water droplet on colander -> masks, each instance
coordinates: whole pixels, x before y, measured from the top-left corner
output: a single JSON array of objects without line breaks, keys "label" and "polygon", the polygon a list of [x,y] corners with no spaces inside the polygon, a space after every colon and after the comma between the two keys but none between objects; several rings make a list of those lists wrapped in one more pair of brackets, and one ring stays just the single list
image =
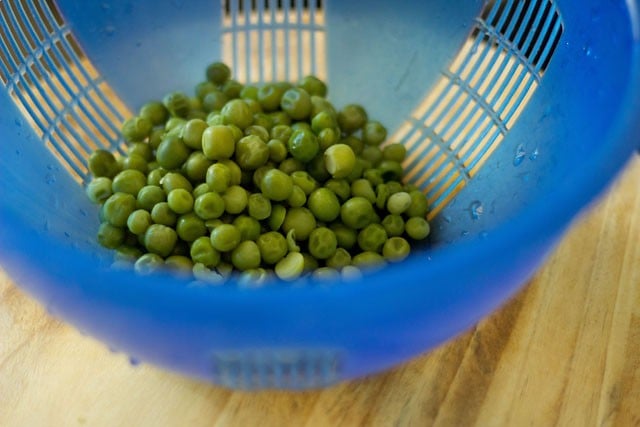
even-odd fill
[{"label": "water droplet on colander", "polygon": [[14,121],[15,125],[19,127],[23,126],[22,125],[22,122],[20,120],[16,118]]},{"label": "water droplet on colander", "polygon": [[529,158],[531,161],[535,161],[537,158],[539,154],[539,151],[537,147],[530,155]]},{"label": "water droplet on colander", "polygon": [[65,237],[69,238],[70,237],[70,233],[66,231],[63,233]]},{"label": "water droplet on colander", "polygon": [[88,215],[86,211],[83,209],[79,209],[79,212],[81,216],[86,217]]},{"label": "water droplet on colander", "polygon": [[468,236],[469,235],[469,231],[464,230],[461,232],[461,236],[464,237]]},{"label": "water droplet on colander", "polygon": [[585,45],[583,48],[583,50],[586,56],[591,56],[592,54],[592,50],[590,46],[589,45]]},{"label": "water droplet on colander", "polygon": [[450,223],[451,221],[451,217],[448,215],[447,215],[443,217],[443,219],[446,223]]},{"label": "water droplet on colander", "polygon": [[469,209],[470,213],[473,220],[478,220],[482,215],[484,212],[484,208],[481,202],[479,201],[474,201],[470,204]]},{"label": "water droplet on colander", "polygon": [[129,358],[129,362],[131,366],[138,366],[141,362],[138,358],[131,356]]},{"label": "water droplet on colander", "polygon": [[513,162],[514,166],[519,166],[524,160],[526,156],[526,151],[524,145],[525,144],[519,144],[516,149],[515,157],[514,158]]},{"label": "water droplet on colander", "polygon": [[56,182],[56,178],[54,174],[48,173],[45,176],[45,183],[50,185]]}]

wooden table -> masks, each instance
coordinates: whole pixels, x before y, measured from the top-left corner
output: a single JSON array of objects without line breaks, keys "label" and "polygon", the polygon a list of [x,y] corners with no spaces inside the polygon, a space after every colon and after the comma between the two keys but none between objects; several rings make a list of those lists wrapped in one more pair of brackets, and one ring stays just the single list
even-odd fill
[{"label": "wooden table", "polygon": [[49,317],[45,311],[13,285],[0,269],[0,426],[193,426],[236,425],[240,426],[429,425],[493,425],[640,426],[640,160],[636,157],[609,193],[586,215],[581,217],[532,282],[499,311],[463,335],[436,350],[384,374],[312,392],[233,392],[198,382],[148,366],[131,366],[124,355],[110,353],[102,344]]}]

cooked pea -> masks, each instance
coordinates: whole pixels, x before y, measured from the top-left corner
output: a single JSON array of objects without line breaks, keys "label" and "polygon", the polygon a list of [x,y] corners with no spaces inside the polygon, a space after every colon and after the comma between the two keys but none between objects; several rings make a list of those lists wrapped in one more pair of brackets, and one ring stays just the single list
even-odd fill
[{"label": "cooked pea", "polygon": [[144,187],[146,183],[146,176],[141,172],[134,169],[127,169],[129,170],[124,170],[116,175],[113,179],[112,185],[112,189],[114,193],[120,192],[130,194],[136,196],[142,187]]},{"label": "cooked pea", "polygon": [[140,108],[139,112],[139,116],[146,119],[151,122],[152,126],[157,126],[165,123],[169,115],[169,113],[165,106],[159,101],[151,101],[146,103]]},{"label": "cooked pea", "polygon": [[377,197],[370,182],[365,179],[357,179],[351,183],[351,192],[352,196],[362,197],[366,199],[373,204],[376,202]]},{"label": "cooked pea", "polygon": [[270,134],[268,130],[262,126],[254,124],[246,128],[244,132],[245,136],[248,136],[253,135],[258,137],[265,143],[267,143],[270,139]]},{"label": "cooked pea", "polygon": [[340,203],[335,193],[326,187],[315,189],[309,196],[307,205],[309,209],[318,220],[324,222],[330,222],[336,219],[340,214]]},{"label": "cooked pea", "polygon": [[293,134],[293,130],[290,126],[286,125],[276,125],[271,129],[270,134],[271,139],[277,139],[283,141],[288,141],[292,134]]},{"label": "cooked pea", "polygon": [[159,186],[162,179],[167,172],[164,168],[160,167],[157,168],[150,171],[147,177],[147,185],[152,185]]},{"label": "cooked pea", "polygon": [[275,267],[275,272],[278,277],[283,280],[290,281],[297,279],[303,273],[304,267],[304,258],[302,254],[298,252],[293,252],[288,254],[278,262]]},{"label": "cooked pea", "polygon": [[161,224],[153,224],[148,227],[144,235],[144,243],[146,248],[149,252],[154,253],[163,257],[170,255],[174,248],[177,241],[177,233],[171,228]]},{"label": "cooked pea", "polygon": [[193,262],[189,257],[182,255],[171,255],[165,259],[165,266],[168,270],[167,271],[173,275],[180,278],[189,278],[192,276]]},{"label": "cooked pea", "polygon": [[264,111],[268,112],[277,110],[280,106],[281,99],[286,90],[285,88],[272,83],[273,84],[266,84],[258,89],[257,99],[261,106]]},{"label": "cooked pea", "polygon": [[425,217],[429,210],[427,198],[421,191],[417,190],[413,190],[409,192],[411,199],[411,204],[404,214],[410,217]]},{"label": "cooked pea", "polygon": [[293,132],[287,143],[288,150],[292,157],[304,163],[311,161],[319,151],[319,144],[315,135],[309,130],[299,130]]},{"label": "cooked pea", "polygon": [[310,232],[308,245],[309,251],[316,259],[326,259],[332,256],[336,252],[337,246],[337,238],[333,231],[326,227],[318,227]]},{"label": "cooked pea", "polygon": [[274,231],[270,231],[259,236],[256,242],[260,251],[261,259],[267,264],[275,264],[283,258],[287,253],[287,241],[281,233]]},{"label": "cooked pea", "polygon": [[269,160],[269,149],[265,141],[255,135],[244,136],[236,145],[235,154],[236,163],[244,170],[254,170],[263,165]]},{"label": "cooked pea", "polygon": [[338,122],[340,127],[344,132],[351,133],[363,127],[367,121],[367,114],[362,106],[355,104],[349,104],[342,109],[338,114]]},{"label": "cooked pea", "polygon": [[240,99],[234,99],[226,103],[221,112],[226,124],[232,124],[236,126],[241,130],[243,130],[252,124],[253,120],[253,114],[245,101]]},{"label": "cooked pea", "polygon": [[337,113],[335,109],[331,103],[322,96],[315,95],[311,95],[310,101],[312,105],[311,112],[311,117],[313,117],[320,113],[320,112],[325,111],[329,112],[334,118],[337,118]]},{"label": "cooked pea", "polygon": [[320,267],[313,271],[311,275],[313,279],[325,281],[330,280],[338,280],[340,277],[340,272],[337,270],[328,266]]},{"label": "cooked pea", "polygon": [[258,93],[258,89],[260,89],[256,86],[250,85],[245,85],[242,89],[239,96],[243,99],[248,99],[257,100]]},{"label": "cooked pea", "polygon": [[139,190],[137,197],[137,207],[149,211],[151,211],[156,204],[166,201],[166,193],[161,187],[154,185],[146,185]]},{"label": "cooked pea", "polygon": [[202,195],[212,191],[211,190],[206,182],[199,184],[193,189],[192,194],[194,198],[194,200],[201,196]]},{"label": "cooked pea", "polygon": [[286,237],[287,248],[289,252],[300,252],[301,250],[300,246],[297,244],[295,236],[296,236],[295,231],[295,229],[292,229],[287,232]]},{"label": "cooked pea", "polygon": [[381,249],[388,237],[384,227],[376,223],[372,223],[361,230],[358,234],[358,245],[363,251],[380,252]]},{"label": "cooked pea", "polygon": [[239,230],[231,224],[222,224],[212,230],[211,233],[210,238],[212,246],[217,250],[221,252],[228,252],[234,249],[241,241],[241,235]]},{"label": "cooked pea", "polygon": [[121,133],[127,142],[139,142],[145,140],[149,135],[153,127],[152,122],[146,118],[142,117],[133,117],[124,121],[121,129]]},{"label": "cooked pea", "polygon": [[178,91],[167,94],[163,99],[163,103],[166,108],[172,116],[182,117],[186,117],[189,112],[190,106],[189,97],[185,94],[181,92]]},{"label": "cooked pea", "polygon": [[221,259],[220,254],[212,245],[209,237],[203,236],[197,238],[192,244],[190,248],[190,256],[195,263],[200,263],[209,268],[217,266]]},{"label": "cooked pea", "polygon": [[230,159],[220,160],[219,163],[225,166],[229,169],[230,173],[230,185],[238,185],[241,183],[242,175],[242,171],[240,167],[239,167],[237,163]]},{"label": "cooked pea", "polygon": [[223,201],[224,199],[225,211],[230,214],[238,214],[242,212],[247,206],[248,202],[248,198],[247,191],[242,187],[237,185],[233,185],[228,188],[222,195]]},{"label": "cooked pea", "polygon": [[232,128],[224,125],[214,125],[206,128],[203,132],[201,139],[202,151],[207,158],[213,160],[221,160],[230,158],[233,154],[235,150],[235,140]]},{"label": "cooked pea", "polygon": [[420,217],[411,217],[406,221],[405,226],[405,231],[408,236],[413,239],[418,240],[422,240],[426,238],[430,233],[430,227],[428,222],[424,218]]},{"label": "cooked pea", "polygon": [[193,267],[192,272],[195,278],[198,282],[202,282],[206,284],[213,285],[219,285],[224,283],[225,279],[221,274],[216,271],[209,268],[202,263],[195,263]]},{"label": "cooked pea", "polygon": [[350,175],[352,172],[356,163],[356,156],[352,149],[348,145],[342,144],[336,144],[327,148],[324,153],[324,160],[326,169],[333,178],[344,178]]},{"label": "cooked pea", "polygon": [[384,258],[392,262],[398,262],[403,260],[409,255],[410,251],[410,245],[404,238],[395,236],[397,237],[392,237],[385,242],[383,248],[382,253]]},{"label": "cooked pea", "polygon": [[293,191],[293,182],[290,176],[283,172],[277,169],[271,169],[265,174],[261,184],[261,192],[269,199],[275,201],[283,201],[288,199],[291,195]]},{"label": "cooked pea", "polygon": [[331,176],[327,170],[325,164],[324,157],[322,153],[320,153],[310,161],[307,165],[307,172],[315,179],[320,182],[323,182],[331,178]]},{"label": "cooked pea", "polygon": [[136,200],[134,196],[128,193],[116,192],[106,200],[103,206],[103,213],[105,220],[115,227],[125,227],[129,216],[136,208]]},{"label": "cooked pea", "polygon": [[288,175],[290,175],[297,171],[305,171],[305,165],[298,160],[290,157],[282,161],[278,167],[281,171]]},{"label": "cooked pea", "polygon": [[292,208],[287,211],[282,227],[284,232],[286,233],[290,230],[295,230],[296,240],[301,241],[307,240],[312,230],[316,228],[316,220],[314,215],[307,208],[301,207],[296,208]]},{"label": "cooked pea", "polygon": [[403,175],[403,170],[401,165],[399,162],[388,160],[382,160],[378,166],[382,174],[382,176],[385,181],[392,180],[400,180]]},{"label": "cooked pea", "polygon": [[278,139],[272,139],[267,142],[267,146],[269,150],[269,160],[277,163],[281,162],[285,159],[288,154],[287,148],[285,143]]},{"label": "cooked pea", "polygon": [[206,158],[204,154],[200,151],[194,151],[189,157],[186,161],[183,166],[183,170],[189,180],[195,183],[205,181],[208,168],[212,165],[212,161]]},{"label": "cooked pea", "polygon": [[387,145],[383,148],[382,154],[384,160],[394,161],[400,163],[404,161],[407,152],[406,148],[403,144],[397,143],[394,143]]},{"label": "cooked pea", "polygon": [[357,267],[363,269],[370,270],[368,271],[376,270],[382,267],[386,264],[384,257],[380,254],[376,252],[367,251],[359,253],[352,258],[352,264]]},{"label": "cooked pea", "polygon": [[399,215],[405,212],[411,206],[412,202],[412,198],[407,192],[402,191],[393,194],[388,198],[387,205],[387,210],[392,214]]},{"label": "cooked pea", "polygon": [[209,112],[220,111],[228,101],[230,99],[229,96],[222,91],[218,90],[214,90],[205,94],[202,100],[202,107],[204,111]]},{"label": "cooked pea", "polygon": [[223,193],[230,187],[231,183],[231,172],[229,168],[224,164],[218,162],[211,165],[207,170],[205,179],[207,184],[211,190],[219,193]]},{"label": "cooked pea", "polygon": [[318,139],[321,151],[325,150],[339,141],[339,134],[337,130],[333,128],[329,128],[323,129],[318,133]]},{"label": "cooked pea", "polygon": [[327,86],[323,81],[316,77],[312,75],[308,75],[299,80],[297,86],[303,89],[310,94],[308,95],[324,97],[327,95]]},{"label": "cooked pea", "polygon": [[123,244],[126,235],[125,230],[121,227],[115,226],[107,222],[103,222],[99,227],[97,235],[97,239],[99,244],[109,249],[114,249],[118,247]]},{"label": "cooked pea", "polygon": [[245,240],[238,245],[231,253],[231,260],[233,265],[240,270],[246,270],[260,267],[261,261],[261,254],[256,242],[249,240]]},{"label": "cooked pea", "polygon": [[268,219],[268,224],[271,230],[275,231],[280,229],[283,223],[286,216],[286,208],[281,205],[272,205],[272,209],[270,217]]},{"label": "cooked pea", "polygon": [[173,190],[179,188],[184,189],[190,192],[193,190],[193,187],[189,180],[179,173],[175,172],[169,172],[162,177],[160,183],[165,192],[169,193]]},{"label": "cooked pea", "polygon": [[[123,170],[136,170],[146,174],[148,167],[147,161],[141,156],[136,154],[131,154],[126,157],[122,159],[122,166],[121,164]],[[146,175],[145,180],[146,182]]]},{"label": "cooked pea", "polygon": [[106,177],[97,177],[92,180],[88,184],[86,189],[86,193],[89,198],[93,203],[100,204],[106,200],[113,194],[112,187],[112,180]]},{"label": "cooked pea", "polygon": [[248,212],[250,216],[258,220],[263,220],[268,218],[271,214],[271,203],[269,199],[262,194],[258,193],[254,193],[249,196],[248,201]]},{"label": "cooked pea", "polygon": [[318,188],[318,182],[310,175],[305,171],[293,171],[290,175],[294,184],[301,188],[304,191],[305,195],[308,195],[316,189]]},{"label": "cooked pea", "polygon": [[144,276],[159,272],[160,270],[164,268],[164,262],[163,258],[158,255],[154,253],[147,253],[138,258],[134,265],[134,271],[138,274]]},{"label": "cooked pea", "polygon": [[370,224],[374,212],[373,207],[370,201],[362,197],[352,197],[342,205],[340,214],[342,222],[346,225],[354,229],[361,229]]},{"label": "cooked pea", "polygon": [[306,196],[303,190],[299,186],[295,185],[293,187],[291,196],[287,199],[287,203],[288,203],[290,207],[300,207],[304,206],[307,200]]},{"label": "cooked pea", "polygon": [[198,217],[195,213],[188,213],[179,217],[176,226],[176,232],[181,239],[186,242],[193,242],[198,238],[203,236],[208,232],[203,220]]},{"label": "cooked pea", "polygon": [[387,130],[380,122],[376,121],[368,121],[364,126],[362,130],[362,138],[365,143],[369,145],[376,146],[380,145],[386,139],[387,135]]},{"label": "cooked pea", "polygon": [[372,166],[376,166],[382,160],[383,156],[382,152],[378,146],[366,145],[361,152],[360,157],[370,162]]},{"label": "cooked pea", "polygon": [[389,214],[382,220],[381,224],[384,228],[388,236],[393,237],[401,236],[405,230],[405,223],[403,219],[400,215]]},{"label": "cooked pea", "polygon": [[261,229],[261,225],[256,219],[246,215],[240,215],[234,219],[232,224],[237,228],[240,233],[241,237],[241,241],[250,240],[255,241],[260,235]]},{"label": "cooked pea", "polygon": [[161,142],[156,152],[156,157],[159,165],[168,170],[179,168],[187,159],[191,151],[179,136],[167,136]]},{"label": "cooked pea", "polygon": [[342,201],[346,201],[351,195],[351,187],[349,182],[343,179],[330,179],[325,182],[325,187],[329,189],[335,193]]},{"label": "cooked pea", "polygon": [[148,144],[151,149],[156,150],[160,144],[165,135],[165,131],[164,127],[160,127],[158,128],[154,128],[151,132],[148,139]]},{"label": "cooked pea", "polygon": [[353,229],[341,223],[333,223],[330,227],[336,236],[338,244],[338,246],[348,250],[351,250],[355,245],[357,241],[357,232]]},{"label": "cooked pea", "polygon": [[149,226],[152,224],[152,220],[151,216],[149,212],[143,209],[138,209],[130,214],[127,220],[127,227],[133,234],[138,235],[144,234]]},{"label": "cooked pea", "polygon": [[[244,86],[239,82],[232,79],[228,79],[221,87],[222,92],[230,99],[234,99],[239,97],[242,90]],[[247,102],[251,99],[246,99]]]},{"label": "cooked pea", "polygon": [[88,166],[89,170],[94,177],[102,177],[113,178],[120,170],[120,166],[113,154],[108,151],[102,149],[98,149],[91,154],[88,161]]},{"label": "cooked pea", "polygon": [[286,91],[281,98],[280,105],[283,111],[287,113],[292,118],[295,120],[302,120],[308,118],[312,107],[309,94],[303,88],[291,88]]},{"label": "cooked pea", "polygon": [[229,79],[231,75],[231,71],[229,67],[225,64],[221,62],[214,62],[207,66],[205,73],[206,79],[216,85],[221,85],[225,83]]},{"label": "cooked pea", "polygon": [[152,208],[151,213],[152,220],[156,223],[168,226],[174,226],[177,220],[177,215],[171,210],[167,202],[159,202]]},{"label": "cooked pea", "polygon": [[351,255],[347,250],[342,247],[337,247],[336,251],[330,257],[326,259],[326,266],[336,269],[340,269],[351,264]]},{"label": "cooked pea", "polygon": [[352,281],[357,280],[362,278],[362,274],[361,269],[353,265],[349,265],[342,268],[341,273],[341,278],[345,281]]},{"label": "cooked pea", "polygon": [[219,218],[225,212],[225,203],[223,198],[216,192],[207,192],[196,198],[194,204],[194,213],[199,217],[204,220]]},{"label": "cooked pea", "polygon": [[208,93],[218,90],[218,85],[215,84],[210,81],[206,80],[200,82],[196,84],[194,88],[194,92],[197,97],[202,100],[206,95]]}]

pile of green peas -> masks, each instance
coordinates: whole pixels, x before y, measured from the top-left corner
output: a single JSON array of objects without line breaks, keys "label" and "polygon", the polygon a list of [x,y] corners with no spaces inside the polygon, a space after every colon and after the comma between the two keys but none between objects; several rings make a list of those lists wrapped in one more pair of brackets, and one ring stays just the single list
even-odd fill
[{"label": "pile of green peas", "polygon": [[143,275],[165,271],[200,282],[218,284],[236,272],[243,283],[258,284],[274,276],[289,281],[307,275],[317,278],[355,277],[364,269],[373,269],[405,259],[415,243],[429,236],[428,205],[425,195],[414,186],[402,183],[405,146],[387,141],[387,129],[378,121],[370,120],[364,107],[352,103],[338,111],[327,99],[327,84],[313,76],[306,76],[296,83],[279,82],[256,86],[242,84],[232,79],[230,67],[217,61],[206,68],[206,79],[195,86],[194,97],[181,92],[168,93],[162,100],[147,102],[136,115],[123,123],[121,133],[127,144],[126,156],[99,149],[90,156],[88,167],[93,177],[86,187],[87,196],[100,207],[100,226],[96,237],[101,245],[116,251],[116,265],[132,265],[136,272]]}]

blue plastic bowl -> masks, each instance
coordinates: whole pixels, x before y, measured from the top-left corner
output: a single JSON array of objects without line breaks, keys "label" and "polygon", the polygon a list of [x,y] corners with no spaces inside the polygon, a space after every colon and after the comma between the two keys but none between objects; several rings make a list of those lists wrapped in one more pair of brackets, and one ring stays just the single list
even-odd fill
[{"label": "blue plastic bowl", "polygon": [[[247,388],[298,388],[317,387],[383,370],[422,353],[470,327],[513,295],[534,272],[573,219],[616,175],[637,146],[640,132],[640,17],[636,0],[605,1],[523,0],[448,2],[334,1],[118,1],[49,3],[23,0],[0,3],[0,78],[5,89],[0,93],[0,253],[3,269],[54,314],[130,356],[225,386]],[[202,78],[205,65],[219,57],[231,63],[239,80],[256,82],[297,77],[312,72],[329,80],[330,98],[337,106],[359,101],[408,147],[407,176],[424,190],[432,205],[432,244],[403,262],[349,283],[278,283],[263,287],[191,287],[170,276],[142,277],[108,268],[110,254],[96,245],[97,208],[88,201],[81,185],[87,181],[86,159],[93,148],[118,148],[117,130],[123,117],[120,102],[134,111],[145,101],[176,89],[189,90]]]}]

